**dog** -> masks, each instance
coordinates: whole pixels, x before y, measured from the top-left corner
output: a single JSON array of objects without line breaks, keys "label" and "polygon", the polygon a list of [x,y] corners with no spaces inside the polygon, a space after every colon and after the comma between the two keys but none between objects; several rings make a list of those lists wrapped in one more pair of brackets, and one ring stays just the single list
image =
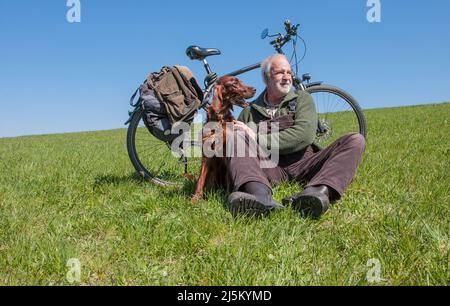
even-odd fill
[{"label": "dog", "polygon": [[[234,104],[246,109],[249,105],[245,100],[253,97],[256,93],[256,89],[246,85],[237,78],[232,76],[224,76],[219,79],[216,85],[213,100],[207,111],[207,122],[217,122],[221,128],[222,136],[218,143],[214,142],[220,148],[214,148],[217,153],[217,149],[221,150],[226,153],[226,139],[227,123],[235,122],[232,112]],[[216,156],[209,158],[203,155],[201,169],[199,178],[197,182],[195,192],[192,198],[193,203],[198,202],[203,196],[205,190],[209,190],[218,187],[224,187],[227,191],[230,185],[228,175],[226,158],[223,153],[220,158]],[[202,144],[209,140],[214,139],[218,136],[213,133],[202,136]]]}]

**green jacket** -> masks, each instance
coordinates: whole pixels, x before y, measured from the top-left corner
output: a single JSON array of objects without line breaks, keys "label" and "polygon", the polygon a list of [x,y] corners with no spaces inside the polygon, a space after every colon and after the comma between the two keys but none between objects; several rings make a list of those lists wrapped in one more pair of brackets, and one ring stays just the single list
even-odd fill
[{"label": "green jacket", "polygon": [[[296,101],[297,104],[294,116],[294,121],[292,126],[276,133],[272,133],[272,139],[279,139],[279,154],[285,155],[297,152],[304,149],[308,146],[314,143],[317,129],[317,122],[318,118],[312,96],[305,91],[299,91],[295,92],[291,91],[283,100],[280,104],[274,116],[275,119],[289,114],[289,102]],[[272,119],[266,110],[266,104],[264,100],[265,90],[249,107],[242,111],[238,119],[255,130],[260,122]],[[257,133],[259,142],[262,143],[262,138],[266,138],[266,140],[269,144],[267,148],[270,149],[270,137],[261,137],[261,133]]]}]

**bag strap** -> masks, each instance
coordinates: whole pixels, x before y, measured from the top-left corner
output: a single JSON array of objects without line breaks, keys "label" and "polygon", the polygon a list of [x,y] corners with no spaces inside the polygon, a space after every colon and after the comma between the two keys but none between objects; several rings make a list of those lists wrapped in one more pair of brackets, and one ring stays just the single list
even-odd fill
[{"label": "bag strap", "polygon": [[139,99],[136,103],[134,102],[136,95],[137,97],[137,93],[139,92],[140,87],[137,88],[137,89],[131,97],[130,100],[130,102],[129,102],[132,107],[136,107],[139,101]]},{"label": "bag strap", "polygon": [[[138,99],[135,103],[134,101],[142,85],[140,86],[139,86],[131,97],[129,102],[132,107],[136,107],[140,102],[140,99]],[[147,80],[146,80],[142,83],[145,84],[147,83]]]}]

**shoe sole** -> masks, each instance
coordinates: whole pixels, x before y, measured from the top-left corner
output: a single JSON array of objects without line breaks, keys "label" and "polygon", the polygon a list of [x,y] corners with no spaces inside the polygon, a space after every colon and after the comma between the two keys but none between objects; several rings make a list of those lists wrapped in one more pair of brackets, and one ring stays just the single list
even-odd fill
[{"label": "shoe sole", "polygon": [[307,216],[310,216],[315,219],[319,218],[323,213],[323,204],[321,199],[314,196],[305,195],[301,196],[292,203],[292,207],[296,210],[303,214]]},{"label": "shoe sole", "polygon": [[267,206],[253,199],[242,197],[238,197],[229,203],[229,207],[231,214],[235,217],[242,215],[254,217],[260,217],[268,214],[270,210]]}]

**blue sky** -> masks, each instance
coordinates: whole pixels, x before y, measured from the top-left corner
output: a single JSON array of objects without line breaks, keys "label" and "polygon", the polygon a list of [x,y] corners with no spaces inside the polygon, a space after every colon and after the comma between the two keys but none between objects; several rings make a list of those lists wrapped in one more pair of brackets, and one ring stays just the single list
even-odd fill
[{"label": "blue sky", "polygon": [[[190,67],[201,81],[205,74],[200,63],[190,61],[185,55],[185,48],[191,44],[220,48],[222,56],[211,58],[210,63],[213,69],[221,74],[258,62],[273,52],[268,42],[260,39],[260,32],[267,27],[273,32],[281,31],[283,21],[287,18],[301,24],[301,34],[308,44],[308,53],[301,66],[301,72],[310,72],[314,79],[338,86],[350,92],[360,103],[363,108],[373,108],[443,102],[450,100],[450,0],[417,1],[395,0],[381,0],[382,8],[381,23],[369,23],[366,18],[368,9],[366,0],[266,1],[149,1],[81,0],[81,23],[68,23],[66,0],[0,0],[0,137],[120,128],[127,119],[128,98],[150,71],[158,70],[163,65],[185,65]],[[257,70],[241,78],[253,85],[261,92],[263,85]]]}]

